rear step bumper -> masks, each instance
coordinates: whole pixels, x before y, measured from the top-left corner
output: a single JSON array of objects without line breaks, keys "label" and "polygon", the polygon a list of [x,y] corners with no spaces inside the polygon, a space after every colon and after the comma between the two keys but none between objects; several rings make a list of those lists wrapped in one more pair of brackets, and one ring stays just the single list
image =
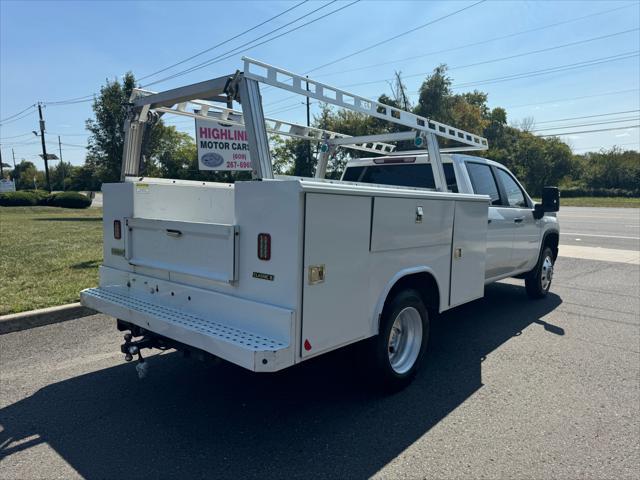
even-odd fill
[{"label": "rear step bumper", "polygon": [[[233,326],[219,318],[213,319],[201,314],[156,303],[145,296],[122,287],[104,287],[83,290],[80,295],[82,304],[95,310],[134,324],[157,334],[205,351],[238,365],[253,371],[277,371],[293,364],[291,341],[273,338]],[[257,304],[264,308],[277,308],[262,304]]]}]

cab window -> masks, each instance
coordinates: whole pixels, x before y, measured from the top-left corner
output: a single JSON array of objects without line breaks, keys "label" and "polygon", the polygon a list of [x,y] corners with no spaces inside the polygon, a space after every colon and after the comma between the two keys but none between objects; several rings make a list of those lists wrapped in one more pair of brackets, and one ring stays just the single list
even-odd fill
[{"label": "cab window", "polygon": [[510,174],[503,169],[497,168],[496,170],[498,178],[502,185],[506,194],[507,203],[509,207],[527,208],[527,203],[524,194],[519,186]]},{"label": "cab window", "polygon": [[454,193],[458,193],[458,186],[455,174],[453,163],[444,163],[443,166],[445,176],[447,184],[448,190]]},{"label": "cab window", "polygon": [[[350,167],[346,169],[342,180],[347,181],[388,185],[413,187],[431,189],[435,189],[435,182],[432,167],[430,163],[422,163],[418,164],[382,165],[358,166]],[[452,163],[444,163],[443,166],[448,188],[451,192],[458,193],[458,187]]]},{"label": "cab window", "polygon": [[477,163],[469,162],[466,164],[467,168],[474,192],[474,193],[489,196],[491,200],[491,205],[500,205],[501,203],[499,191],[496,182],[489,165]]}]

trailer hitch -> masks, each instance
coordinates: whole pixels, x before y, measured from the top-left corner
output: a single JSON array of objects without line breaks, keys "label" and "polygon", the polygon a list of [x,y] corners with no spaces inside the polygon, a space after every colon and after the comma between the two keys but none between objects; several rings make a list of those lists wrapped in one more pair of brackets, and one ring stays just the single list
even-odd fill
[{"label": "trailer hitch", "polygon": [[140,379],[145,377],[148,369],[148,365],[141,352],[141,349],[146,348],[153,348],[158,346],[157,339],[145,337],[136,341],[132,341],[133,336],[130,332],[124,335],[125,343],[121,345],[121,352],[125,354],[125,361],[129,362],[133,360],[134,355],[138,355],[138,362],[136,365],[136,370]]}]

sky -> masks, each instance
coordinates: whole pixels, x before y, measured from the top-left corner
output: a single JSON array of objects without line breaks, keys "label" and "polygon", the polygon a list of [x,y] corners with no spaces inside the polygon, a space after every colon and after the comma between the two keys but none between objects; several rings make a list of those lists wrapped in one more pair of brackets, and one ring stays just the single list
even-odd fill
[{"label": "sky", "polygon": [[[0,146],[3,162],[12,164],[12,148],[17,162],[26,158],[42,168],[40,140],[30,131],[39,129],[35,102],[44,102],[47,150],[59,155],[58,139],[60,135],[63,159],[77,165],[84,163],[87,135],[84,122],[92,116],[91,97],[108,80],[119,79],[127,71],[133,72],[143,86],[163,79],[147,88],[160,91],[232,73],[241,67],[243,54],[323,82],[375,100],[382,93],[391,93],[388,80],[399,70],[414,101],[421,82],[439,63],[449,65],[455,93],[477,89],[488,93],[490,107],[506,107],[509,124],[532,118],[536,135],[557,134],[577,153],[615,146],[640,150],[640,2],[636,1],[438,1],[249,1],[245,2],[101,1],[0,1]],[[304,99],[270,87],[262,90],[266,115],[302,124],[306,122]],[[193,135],[193,119],[174,117],[165,121]],[[215,63],[166,80],[171,75],[215,58]],[[203,54],[154,75],[147,76],[206,50]],[[312,104],[312,113],[318,113],[318,104]]]}]

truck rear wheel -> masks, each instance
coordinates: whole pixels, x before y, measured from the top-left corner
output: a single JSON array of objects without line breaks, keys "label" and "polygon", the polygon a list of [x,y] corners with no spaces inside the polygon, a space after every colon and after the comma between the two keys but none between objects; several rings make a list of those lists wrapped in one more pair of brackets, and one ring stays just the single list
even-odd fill
[{"label": "truck rear wheel", "polygon": [[553,277],[554,267],[553,253],[550,247],[544,247],[540,257],[536,266],[525,278],[525,285],[528,296],[533,299],[539,299],[544,297],[547,295],[550,288]]},{"label": "truck rear wheel", "polygon": [[382,316],[379,334],[371,340],[370,347],[374,361],[373,380],[376,385],[387,391],[397,391],[407,386],[414,378],[426,347],[429,335],[429,320],[427,311],[418,292],[408,289],[398,293],[385,308]]}]

